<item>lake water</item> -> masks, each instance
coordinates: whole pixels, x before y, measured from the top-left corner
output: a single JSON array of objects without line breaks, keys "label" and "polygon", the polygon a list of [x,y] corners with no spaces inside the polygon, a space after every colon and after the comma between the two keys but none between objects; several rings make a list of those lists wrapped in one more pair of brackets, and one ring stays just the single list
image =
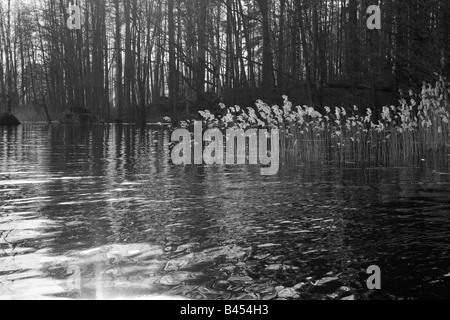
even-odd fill
[{"label": "lake water", "polygon": [[[115,126],[85,128],[26,124],[14,129],[0,128],[0,299],[79,298],[92,299],[143,298],[235,299],[450,299],[450,172],[448,167],[436,168],[426,160],[421,166],[396,168],[359,168],[325,164],[283,165],[276,176],[262,177],[258,166],[174,166],[169,162],[169,131]],[[375,264],[381,268],[381,290],[368,290],[366,268]]]}]

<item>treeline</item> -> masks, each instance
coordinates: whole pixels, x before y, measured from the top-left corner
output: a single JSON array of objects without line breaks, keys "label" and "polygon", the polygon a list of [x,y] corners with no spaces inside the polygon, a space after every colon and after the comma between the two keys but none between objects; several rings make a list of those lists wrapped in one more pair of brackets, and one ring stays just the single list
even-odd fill
[{"label": "treeline", "polygon": [[[450,73],[450,51],[448,31],[450,27],[450,0],[385,0],[379,1],[351,0],[192,0],[0,0],[0,111],[37,110],[51,120],[68,108],[87,108],[100,120],[133,119],[143,122],[157,111],[179,118],[202,108],[211,108],[221,101],[230,104],[250,105],[258,98],[270,102],[280,102],[282,95],[289,95],[293,102],[311,105],[340,105],[365,104],[369,107],[381,108],[386,101],[393,98],[397,90],[420,87],[423,81],[433,81],[436,72],[446,75]],[[366,25],[368,7],[373,4],[380,5],[382,30],[369,30]],[[81,7],[81,30],[70,30],[67,26],[71,2]]]}]

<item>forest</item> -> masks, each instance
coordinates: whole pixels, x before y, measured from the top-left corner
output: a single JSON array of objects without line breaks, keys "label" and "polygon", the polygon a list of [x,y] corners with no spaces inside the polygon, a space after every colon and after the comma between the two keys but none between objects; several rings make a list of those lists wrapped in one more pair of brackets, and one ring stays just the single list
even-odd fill
[{"label": "forest", "polygon": [[0,300],[185,300],[161,311],[177,320],[185,311],[182,305],[204,308],[203,300],[217,300],[217,315],[229,314],[222,301],[251,301],[247,314],[264,314],[266,304],[271,306],[270,317],[307,313],[293,304],[292,312],[281,303],[278,311],[268,301],[295,300],[450,300],[450,0],[0,0]]},{"label": "forest", "polygon": [[[318,107],[350,107],[354,105],[379,111],[399,98],[399,90],[419,92],[423,82],[431,82],[450,74],[450,48],[448,39],[450,4],[448,0],[397,0],[391,1],[337,0],[77,0],[1,0],[0,8],[0,111],[17,115],[20,120],[47,121],[59,120],[69,110],[84,110],[99,122],[123,121],[141,123],[156,121],[164,116],[180,119],[191,117],[200,110],[216,110],[219,104],[253,106],[258,99],[271,103],[282,103],[284,95],[295,103]],[[381,29],[368,29],[367,7],[378,4],[381,11]],[[80,9],[80,28],[68,28],[74,4]]]}]

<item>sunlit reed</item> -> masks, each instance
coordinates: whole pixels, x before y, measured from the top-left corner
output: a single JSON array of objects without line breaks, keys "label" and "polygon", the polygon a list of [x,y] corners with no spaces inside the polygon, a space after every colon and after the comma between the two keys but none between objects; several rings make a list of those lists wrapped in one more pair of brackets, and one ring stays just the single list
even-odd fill
[{"label": "sunlit reed", "polygon": [[[294,106],[285,95],[282,106],[270,106],[258,99],[254,108],[228,107],[221,105],[223,116],[219,117],[207,110],[199,112],[208,127],[217,127],[221,129],[236,128],[244,129],[253,128],[269,129],[276,128],[281,130],[281,160],[286,163],[306,162],[310,161],[348,163],[372,165],[395,165],[416,164],[431,158],[442,158],[447,165],[450,146],[449,113],[450,109],[449,96],[450,90],[442,78],[436,85],[424,84],[420,95],[416,96],[411,92],[400,99],[397,106],[385,106],[376,117],[371,108],[361,109],[355,106],[350,109],[324,107],[322,113],[310,106]],[[189,125],[189,121],[182,124],[185,126]]]}]

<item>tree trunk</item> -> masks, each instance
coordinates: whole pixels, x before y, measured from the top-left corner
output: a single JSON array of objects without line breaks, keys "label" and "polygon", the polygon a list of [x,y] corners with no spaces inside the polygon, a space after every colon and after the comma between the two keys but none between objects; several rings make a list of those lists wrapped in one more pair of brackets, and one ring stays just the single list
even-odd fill
[{"label": "tree trunk", "polygon": [[120,7],[120,0],[115,0],[115,15],[116,13],[115,21],[116,25],[115,26],[115,36],[116,58],[116,84],[115,82],[116,90],[116,101],[118,113],[117,115],[118,119],[123,119],[123,95],[122,76],[123,72],[121,42],[121,28],[122,22],[121,24]]},{"label": "tree trunk", "polygon": [[263,41],[263,66],[262,87],[266,100],[273,98],[272,95],[275,86],[274,81],[273,57],[272,53],[270,31],[271,24],[269,18],[269,0],[258,0],[259,7],[262,15]]},{"label": "tree trunk", "polygon": [[169,43],[169,79],[168,83],[169,91],[169,102],[171,106],[173,114],[173,120],[176,121],[178,120],[178,110],[176,101],[177,93],[175,91],[177,79],[176,74],[176,63],[175,34],[174,7],[174,0],[168,0],[168,21]]}]

